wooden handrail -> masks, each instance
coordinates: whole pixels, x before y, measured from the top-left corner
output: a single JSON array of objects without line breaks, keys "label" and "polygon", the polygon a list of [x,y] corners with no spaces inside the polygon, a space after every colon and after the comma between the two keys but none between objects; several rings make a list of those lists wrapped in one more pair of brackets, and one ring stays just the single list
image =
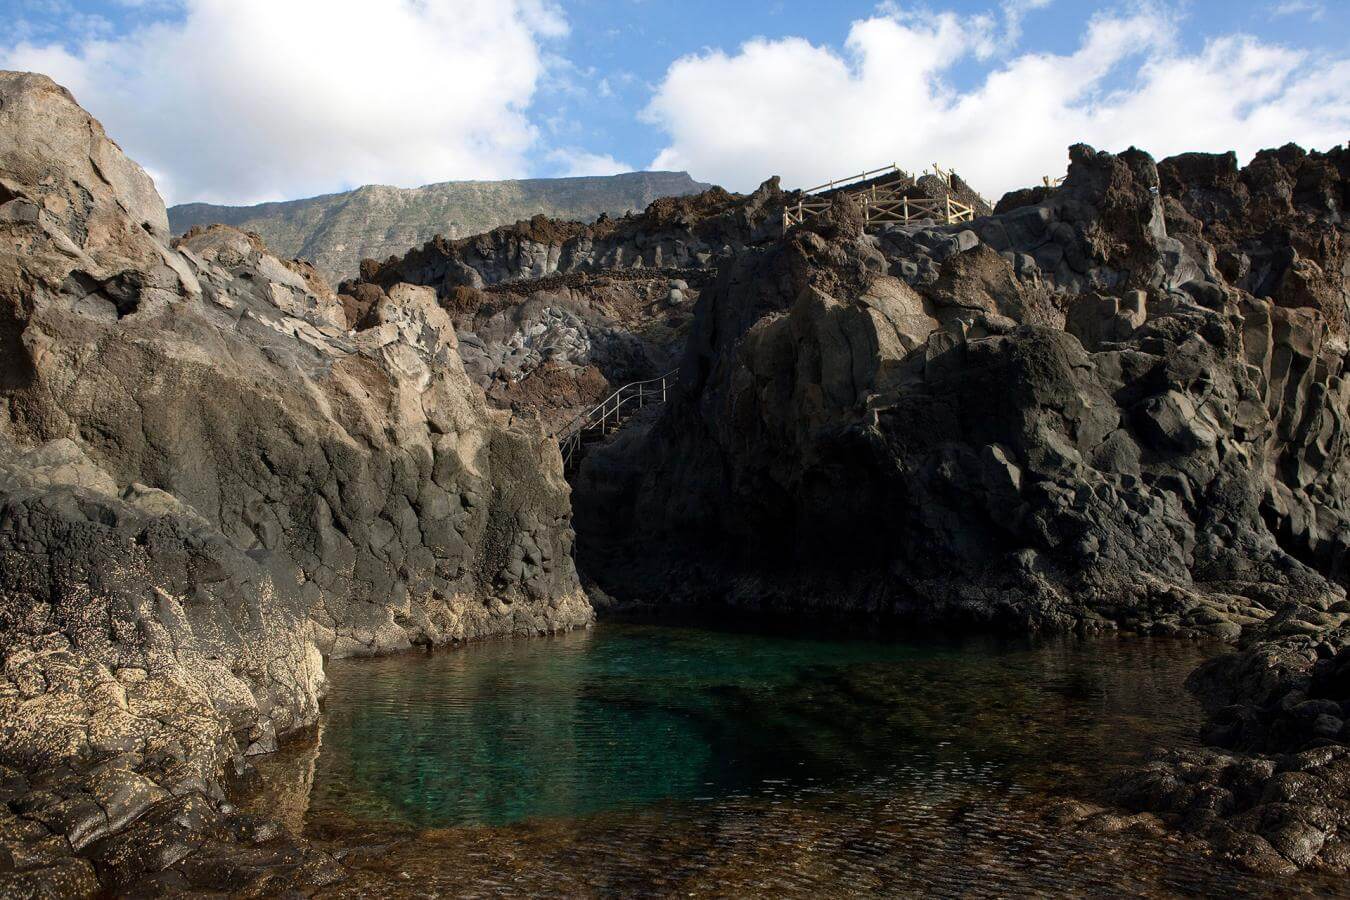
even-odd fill
[{"label": "wooden handrail", "polygon": [[[783,212],[784,229],[803,223],[808,215],[818,214],[829,208],[832,198],[818,195],[821,191],[844,189],[845,195],[853,197],[862,203],[865,224],[909,224],[915,217],[939,219],[947,224],[974,221],[974,208],[948,195],[943,199],[911,198],[897,190],[893,182],[867,185],[850,191],[848,187],[887,172],[904,173],[896,163],[882,167],[806,189],[800,193],[796,202],[785,205]],[[954,172],[933,163],[933,172],[950,190]]]},{"label": "wooden handrail", "polygon": [[[849,195],[861,201],[865,224],[908,224],[915,219],[930,218],[949,224],[974,221],[974,208],[948,195],[942,199],[913,198],[893,188],[873,185]],[[828,209],[833,200],[826,198],[799,198],[796,202],[785,205],[783,213],[784,230],[794,225],[803,223],[808,215],[816,215]]]},{"label": "wooden handrail", "polygon": [[832,180],[824,184],[803,190],[804,194],[813,194],[818,191],[835,189],[885,172],[896,171],[902,171],[897,164],[893,163],[873,170],[867,171],[855,176],[850,176],[836,180]]}]

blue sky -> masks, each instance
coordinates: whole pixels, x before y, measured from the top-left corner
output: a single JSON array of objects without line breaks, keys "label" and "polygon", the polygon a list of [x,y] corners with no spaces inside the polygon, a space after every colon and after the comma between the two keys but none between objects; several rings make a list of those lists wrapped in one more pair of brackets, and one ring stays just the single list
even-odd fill
[{"label": "blue sky", "polygon": [[[599,102],[569,104],[569,122],[582,131],[587,145],[625,160],[650,162],[664,145],[662,133],[639,120],[638,115],[673,59],[709,48],[733,49],[750,38],[803,36],[816,43],[839,47],[847,37],[851,22],[875,13],[879,4],[860,0],[830,0],[826,2],[791,2],[787,0],[690,0],[579,0],[565,5],[572,29],[566,40],[565,54],[605,76],[617,97]],[[1281,15],[1273,12],[1284,4],[1235,0],[1202,0],[1176,5],[1186,16],[1181,36],[1184,47],[1197,51],[1208,37],[1242,30],[1271,41],[1333,54],[1350,46],[1350,0],[1294,5]],[[1099,10],[1119,5],[1061,0],[1026,15],[1022,41],[1023,49],[1061,53],[1073,50],[1088,19]],[[978,80],[986,67],[972,59],[949,74],[954,86],[966,88]],[[972,0],[926,5],[967,15],[982,14],[997,4]]]},{"label": "blue sky", "polygon": [[1135,142],[1158,155],[1190,149],[1251,151],[1287,139],[1324,146],[1350,138],[1350,2],[1343,0],[1080,2],[1069,0],[929,0],[925,3],[767,0],[327,0],[0,0],[12,28],[0,38],[0,65],[44,71],[66,84],[156,179],[169,199],[251,202],[339,190],[372,181],[409,185],[439,180],[597,173],[656,166],[686,168],[696,177],[744,190],[771,173],[800,184],[887,161],[918,169],[934,161],[958,167],[992,195],[1062,168],[1065,144],[1082,139],[1114,150]]}]

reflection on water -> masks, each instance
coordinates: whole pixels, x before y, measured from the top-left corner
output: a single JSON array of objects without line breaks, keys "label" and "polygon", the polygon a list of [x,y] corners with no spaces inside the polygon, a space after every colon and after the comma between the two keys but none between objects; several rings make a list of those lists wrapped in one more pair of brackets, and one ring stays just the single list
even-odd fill
[{"label": "reflection on water", "polygon": [[[332,666],[321,748],[299,747],[269,763],[275,790],[314,840],[364,846],[346,859],[357,875],[337,893],[404,895],[789,895],[1083,893],[1264,892],[1327,889],[1314,881],[1267,883],[1226,870],[1166,837],[1131,829],[1114,835],[1063,833],[1046,824],[1043,809],[1057,796],[1096,798],[1104,775],[1136,761],[1152,746],[1193,743],[1200,712],[1182,686],[1186,674],[1214,648],[1164,641],[882,643],[799,639],[657,626],[605,625],[592,631],[547,639],[493,642],[454,651],[345,662]],[[308,786],[307,805],[293,799],[295,783]]]}]

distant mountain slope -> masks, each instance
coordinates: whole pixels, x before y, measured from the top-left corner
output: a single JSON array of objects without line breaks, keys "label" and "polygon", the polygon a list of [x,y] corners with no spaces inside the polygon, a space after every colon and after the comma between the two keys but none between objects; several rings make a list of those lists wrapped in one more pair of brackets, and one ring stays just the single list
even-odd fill
[{"label": "distant mountain slope", "polygon": [[299,200],[238,207],[194,203],[169,208],[170,227],[177,236],[195,225],[226,224],[258,233],[278,256],[308,259],[333,282],[355,275],[361,258],[381,259],[402,254],[440,234],[450,238],[471,235],[541,213],[552,218],[591,221],[603,213],[614,215],[641,210],[657,198],[697,193],[708,188],[682,172],[638,172],[619,175],[528,180],[447,182],[410,189],[373,185],[346,192]]}]

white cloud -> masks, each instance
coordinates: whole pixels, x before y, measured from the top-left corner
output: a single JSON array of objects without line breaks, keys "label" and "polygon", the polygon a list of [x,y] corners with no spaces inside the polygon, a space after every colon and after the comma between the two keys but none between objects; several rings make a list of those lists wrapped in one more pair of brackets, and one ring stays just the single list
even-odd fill
[{"label": "white cloud", "polygon": [[1325,7],[1323,3],[1312,0],[1288,0],[1278,4],[1271,11],[1272,17],[1303,15],[1313,21],[1321,21],[1325,14]]},{"label": "white cloud", "polygon": [[620,161],[609,155],[593,153],[575,148],[561,148],[548,153],[548,161],[554,165],[559,175],[563,177],[592,176],[610,175],[635,171],[634,167]]},{"label": "white cloud", "polygon": [[160,175],[159,187],[169,201],[247,202],[303,196],[362,183],[418,184],[452,179],[519,177],[538,136],[525,112],[545,72],[543,43],[567,32],[561,12],[544,0],[185,0],[181,19],[153,24],[115,39],[87,38],[72,52],[56,44],[0,46],[0,68],[40,70],[66,85],[135,159]]},{"label": "white cloud", "polygon": [[[790,186],[803,186],[889,162],[920,170],[934,161],[954,168],[990,197],[1064,171],[1067,145],[1081,141],[1116,151],[1134,144],[1160,157],[1189,150],[1236,151],[1245,159],[1258,149],[1291,141],[1327,149],[1350,135],[1350,59],[1321,59],[1245,36],[1220,36],[1192,54],[1178,48],[1176,20],[1156,6],[1138,6],[1132,14],[1092,18],[1073,54],[1010,53],[1024,13],[1045,4],[1014,0],[1003,5],[1003,33],[995,35],[991,18],[884,10],[882,15],[854,22],[842,53],[795,38],[749,41],[732,55],[716,49],[675,61],[643,114],[667,133],[668,143],[651,168],[684,170],[744,191],[775,172]],[[970,90],[956,91],[945,79],[954,68],[973,58],[998,60]]]}]

